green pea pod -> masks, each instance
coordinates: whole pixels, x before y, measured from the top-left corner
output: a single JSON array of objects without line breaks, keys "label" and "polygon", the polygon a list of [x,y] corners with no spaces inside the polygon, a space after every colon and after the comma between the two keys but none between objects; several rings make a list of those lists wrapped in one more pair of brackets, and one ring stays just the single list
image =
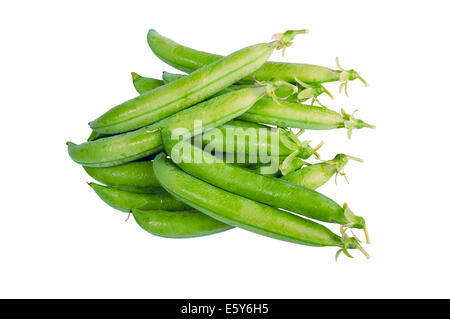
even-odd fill
[{"label": "green pea pod", "polygon": [[[283,101],[275,100],[269,97],[265,97],[260,100],[249,110],[239,118],[243,120],[258,123],[263,123],[285,128],[289,127],[314,130],[325,130],[341,128],[346,128],[348,131],[348,136],[350,139],[353,129],[370,128],[375,128],[375,126],[368,124],[361,120],[354,117],[354,114],[349,114],[342,110],[340,114],[334,111],[324,107],[301,104],[290,99]],[[304,100],[311,97],[315,98],[324,90],[320,87],[314,91],[304,94],[308,90],[313,89],[310,87],[299,92],[299,100]],[[171,81],[184,75],[167,76],[167,81]],[[222,94],[231,90],[230,86],[217,94]],[[289,93],[285,91],[280,93],[274,92],[278,96],[283,96]],[[282,88],[291,89],[287,86],[281,86],[278,90]]]},{"label": "green pea pod", "polygon": [[[313,190],[278,179],[263,176],[245,169],[224,162],[185,141],[177,141],[172,138],[174,134],[169,131],[163,130],[162,136],[165,150],[179,167],[187,173],[215,186],[225,190],[271,206],[287,210],[307,217],[326,222],[340,224],[350,228],[367,229],[363,218],[353,214],[347,206],[342,207],[329,198]],[[159,179],[155,171],[155,176]]]},{"label": "green pea pod", "polygon": [[[299,141],[298,136],[289,131],[281,129],[272,128],[258,124],[239,120],[235,120],[203,133],[201,142],[194,139],[195,146],[204,148],[204,150],[215,155],[229,163],[237,164],[243,166],[248,166],[254,164],[258,164],[256,171],[264,175],[271,175],[278,176],[279,172],[285,174],[299,168],[306,163],[302,160],[308,158],[313,154],[318,157],[317,150],[324,144],[322,143],[313,149],[309,144],[309,140],[304,142]],[[273,167],[279,167],[279,169],[274,170]]]},{"label": "green pea pod", "polygon": [[[270,56],[275,48],[288,45],[298,32],[287,31],[280,39],[270,43],[263,43],[244,48],[198,70],[183,78],[163,86],[158,87],[135,98],[127,101],[113,108],[95,120],[89,123],[92,129],[102,134],[114,134],[134,130],[158,121],[200,102],[208,98],[259,68]],[[147,33],[149,39],[158,34],[155,30],[151,30]]]},{"label": "green pea pod", "polygon": [[[338,70],[334,70],[329,68],[316,65],[297,63],[265,62],[257,71],[250,74],[243,78],[242,81],[252,81],[254,77],[261,81],[269,80],[275,77],[285,81],[294,83],[298,80],[307,83],[322,83],[336,81],[342,81],[346,88],[348,81],[359,79],[365,84],[367,84],[355,70],[344,70],[340,65],[337,59]],[[155,55],[163,61],[175,68],[184,72],[189,73],[219,60],[224,57],[218,55],[196,50],[179,44],[157,33],[149,34],[148,41],[150,47]],[[283,35],[277,34],[275,39]]]},{"label": "green pea pod", "polygon": [[83,143],[78,145],[71,142],[67,142],[69,156],[77,163],[89,167],[106,167],[119,165],[136,160],[162,151],[162,142],[159,130],[157,129],[150,130],[146,128],[124,134],[117,135]]},{"label": "green pea pod", "polygon": [[257,87],[239,90],[222,95],[203,102],[152,125],[130,132],[83,143],[78,145],[68,142],[68,151],[71,158],[76,162],[84,166],[97,167],[105,167],[118,165],[133,161],[146,156],[160,152],[162,149],[162,142],[159,129],[165,127],[184,129],[188,134],[200,133],[205,130],[218,126],[227,122],[247,111],[255,102],[267,93],[267,87]]},{"label": "green pea pod", "polygon": [[178,200],[166,192],[154,194],[136,193],[120,190],[116,188],[108,186],[104,186],[94,183],[88,183],[91,187],[104,202],[110,206],[122,212],[130,212],[131,210],[136,208],[146,210],[167,210],[169,211],[188,210],[192,209],[189,206]]},{"label": "green pea pod", "polygon": [[300,169],[287,174],[280,178],[289,182],[312,189],[316,189],[324,184],[331,178],[339,174],[345,177],[345,173],[343,171],[344,167],[350,159],[362,162],[362,160],[358,158],[343,154],[337,154],[334,159],[311,165],[304,167]]},{"label": "green pea pod", "polygon": [[[321,94],[325,92],[330,95],[330,94],[323,86],[319,85],[308,85],[304,83],[299,83],[300,85],[296,88],[301,91],[297,96],[292,94],[294,93],[292,87],[286,86],[282,86],[276,89],[274,93],[278,97],[282,99],[286,99],[290,101],[297,101],[298,98],[303,101],[312,98],[316,98]],[[162,77],[165,84],[169,83],[177,80],[188,75],[183,74],[176,74],[164,71]],[[218,95],[234,90],[249,87],[255,84],[234,84],[215,94]],[[153,81],[149,77],[149,81]],[[138,89],[138,93],[141,93]]]},{"label": "green pea pod", "polygon": [[338,246],[347,253],[347,249],[362,248],[358,241],[354,238],[347,237],[345,234],[341,237],[335,234],[324,226],[314,222],[289,213],[232,193],[209,184],[182,171],[167,159],[164,154],[159,154],[155,159],[154,165],[155,175],[163,187],[170,193],[194,208],[216,219],[229,225],[234,226],[269,237],[294,243],[313,246]]},{"label": "green pea pod", "polygon": [[353,129],[370,128],[375,128],[375,126],[366,123],[359,119],[354,118],[353,114],[349,114],[342,110],[340,114],[327,108],[284,101],[276,103],[264,98],[259,101],[253,107],[240,117],[240,119],[252,122],[263,123],[272,125],[276,125],[280,127],[288,127],[304,129],[319,130],[326,130],[340,128],[346,128],[348,131],[348,137],[350,138]]},{"label": "green pea pod", "polygon": [[164,81],[157,79],[145,77],[143,77],[135,72],[131,72],[133,84],[137,92],[141,94],[152,90],[163,85],[164,85]]},{"label": "green pea pod", "polygon": [[151,234],[163,237],[172,238],[187,238],[211,235],[231,229],[232,227],[195,210],[179,211],[149,210],[132,209],[133,216],[139,226]]},{"label": "green pea pod", "polygon": [[[301,167],[305,164],[304,160],[314,155],[319,158],[317,151],[321,148],[323,142],[314,148],[309,145],[310,141],[300,141],[297,135],[290,131],[275,128],[251,126],[243,127],[225,124],[221,126],[208,131],[203,134],[201,143],[205,151],[218,155],[228,163],[246,164],[261,164],[256,170],[264,175],[273,175],[277,176],[280,171],[284,175]],[[200,147],[199,143],[194,143],[195,145]],[[272,169],[277,166],[276,170]]]},{"label": "green pea pod", "polygon": [[300,142],[296,136],[288,131],[282,129],[263,127],[239,127],[226,124],[205,132],[202,137],[202,142],[208,149],[212,149],[220,152],[255,155],[260,154],[272,156],[287,156],[297,151],[297,156],[305,160],[315,153],[315,150],[307,144],[310,142]]},{"label": "green pea pod", "polygon": [[100,183],[112,186],[132,186],[146,188],[158,188],[160,187],[159,183],[154,175],[153,168],[153,163],[150,161],[141,161],[137,162],[133,162],[111,167],[84,167],[85,171],[93,178],[100,182]]}]

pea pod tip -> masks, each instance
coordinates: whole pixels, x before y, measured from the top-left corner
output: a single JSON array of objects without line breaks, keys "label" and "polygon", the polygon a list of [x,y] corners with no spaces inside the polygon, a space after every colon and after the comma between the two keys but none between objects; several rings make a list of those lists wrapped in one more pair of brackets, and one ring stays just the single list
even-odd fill
[{"label": "pea pod tip", "polygon": [[142,76],[135,72],[131,72],[132,79],[133,81],[138,79],[142,77]]}]

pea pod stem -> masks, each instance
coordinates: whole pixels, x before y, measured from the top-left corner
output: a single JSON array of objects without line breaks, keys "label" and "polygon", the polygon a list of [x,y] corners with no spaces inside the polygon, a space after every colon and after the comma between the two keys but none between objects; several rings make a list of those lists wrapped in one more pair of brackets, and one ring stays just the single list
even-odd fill
[{"label": "pea pod stem", "polygon": [[367,128],[375,129],[376,127],[377,126],[366,123],[361,120],[355,118],[354,115],[358,110],[354,110],[352,114],[346,113],[342,108],[341,110],[342,117],[344,121],[344,126],[347,130],[347,134],[349,139],[350,139],[353,131],[353,129],[362,128],[366,127]]},{"label": "pea pod stem", "polygon": [[341,73],[338,80],[342,82],[339,87],[340,94],[343,88],[347,97],[348,95],[348,81],[350,80],[359,79],[367,88],[368,84],[356,71],[352,69],[350,70],[346,70],[341,67],[338,56],[337,58],[336,56],[336,64]]},{"label": "pea pod stem", "polygon": [[272,36],[273,41],[272,45],[276,47],[277,50],[282,50],[282,55],[284,56],[285,51],[286,47],[287,47],[291,46],[293,42],[292,41],[296,35],[309,33],[309,31],[305,29],[301,29],[303,30],[289,30],[283,33],[277,33]]},{"label": "pea pod stem", "polygon": [[305,83],[300,80],[295,76],[294,77],[295,81],[302,87],[305,88],[299,92],[297,96],[298,101],[300,102],[304,102],[310,98],[312,98],[311,105],[313,105],[316,101],[320,106],[324,107],[326,106],[322,105],[318,99],[318,96],[324,93],[330,97],[332,99],[334,99],[333,95],[321,84],[309,84]]},{"label": "pea pod stem", "polygon": [[129,187],[130,186],[151,189],[159,188],[160,187],[159,183],[154,175],[153,168],[153,162],[148,160],[149,161],[144,161],[132,162],[111,167],[91,167],[85,166],[84,169],[90,176],[105,185],[122,187],[123,186]]},{"label": "pea pod stem", "polygon": [[356,216],[349,208],[347,203],[344,203],[343,207],[344,209],[344,214],[346,218],[349,222],[344,226],[348,228],[352,228],[356,225],[358,225],[357,228],[362,228],[364,231],[366,239],[366,243],[370,245],[370,238],[368,232],[366,223],[362,224],[361,223],[360,217]]},{"label": "pea pod stem", "polygon": [[362,246],[357,238],[353,237],[349,237],[345,232],[341,232],[342,234],[343,243],[345,243],[340,246],[342,248],[337,251],[337,252],[335,256],[335,260],[337,261],[340,254],[343,253],[349,258],[353,258],[353,256],[348,252],[348,248],[357,249],[368,259],[370,259],[370,255],[367,252]]}]

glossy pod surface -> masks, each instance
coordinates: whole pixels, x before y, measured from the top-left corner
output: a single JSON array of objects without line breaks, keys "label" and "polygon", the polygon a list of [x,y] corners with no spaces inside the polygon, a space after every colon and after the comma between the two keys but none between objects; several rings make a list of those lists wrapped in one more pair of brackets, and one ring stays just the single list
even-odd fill
[{"label": "glossy pod surface", "polygon": [[259,87],[239,90],[225,94],[203,102],[152,125],[142,128],[138,130],[93,141],[77,145],[68,141],[68,150],[69,154],[74,161],[84,166],[97,167],[107,167],[126,163],[153,154],[160,152],[162,149],[162,142],[159,129],[163,127],[174,129],[183,129],[192,134],[195,132],[200,133],[204,130],[223,124],[242,114],[247,110],[258,100],[266,94],[265,87]]},{"label": "glossy pod surface", "polygon": [[278,104],[270,100],[271,99],[263,98],[247,112],[241,116],[241,119],[253,122],[259,122],[274,125],[281,127],[289,127],[305,129],[324,130],[339,128],[344,127],[344,120],[340,114],[332,110],[323,107],[313,106],[290,102],[282,101]]},{"label": "glossy pod surface", "polygon": [[84,167],[85,170],[91,177],[104,184],[114,186],[124,186],[147,187],[160,187],[159,183],[154,175],[153,168],[153,163],[150,161],[141,161],[137,162],[133,162],[111,167]]},{"label": "glossy pod surface", "polygon": [[116,188],[108,186],[104,186],[94,183],[89,183],[89,185],[106,204],[122,212],[130,212],[132,209],[137,208],[145,210],[166,210],[170,211],[187,210],[191,209],[189,206],[178,200],[166,192],[162,193],[152,194],[136,193],[120,190]]},{"label": "glossy pod surface", "polygon": [[165,154],[159,154],[155,160],[154,166],[155,174],[162,186],[169,192],[192,207],[210,216],[227,224],[245,229],[265,236],[300,244],[316,246],[340,246],[342,239],[322,225],[300,217],[254,201],[213,186],[182,171],[165,158]]},{"label": "glossy pod surface", "polygon": [[133,209],[132,212],[137,223],[141,228],[154,235],[171,238],[187,238],[211,235],[231,229],[232,227],[195,210],[177,211],[151,210],[148,211],[139,209]]},{"label": "glossy pod surface", "polygon": [[[266,176],[263,176],[249,170],[222,162],[212,155],[184,141],[177,142],[168,140],[168,136],[164,131],[163,136],[164,147],[181,169],[187,173],[206,182],[232,193],[275,207],[284,209],[318,220],[328,222],[336,222],[342,224],[348,224],[349,222],[344,214],[344,209],[331,199],[313,190],[278,179]],[[193,159],[201,159],[194,162]]]},{"label": "glossy pod surface", "polygon": [[[271,97],[265,97],[255,103],[252,108],[238,118],[248,122],[263,123],[285,128],[290,127],[303,129],[320,130],[326,130],[340,128],[348,128],[349,132],[353,129],[359,129],[364,127],[373,128],[373,126],[353,117],[353,116],[342,111],[342,115],[330,109],[324,107],[308,105],[289,100],[275,102]],[[178,78],[186,76],[184,75],[171,75],[166,77],[168,82]],[[232,90],[231,86],[217,93],[217,95],[223,94]],[[287,88],[282,86],[277,91],[283,88]],[[286,92],[280,94],[283,96]]]},{"label": "glossy pod surface", "polygon": [[[286,146],[280,136],[281,135],[285,135],[288,139],[286,131],[274,128],[238,127],[223,125],[212,130],[205,132],[202,137],[203,144],[220,152],[251,154],[262,154],[272,156],[289,156],[294,150]],[[305,146],[303,158],[309,158],[312,154],[312,148]]]},{"label": "glossy pod surface", "polygon": [[[340,80],[341,71],[315,65],[294,63],[269,62],[265,62],[258,70],[243,78],[242,81],[253,81],[253,74],[259,81],[264,81],[269,80],[275,77],[290,82],[296,82],[295,77],[305,83],[320,83]],[[196,50],[179,44],[158,34],[154,34],[147,39],[150,47],[156,56],[166,63],[181,71],[189,73],[219,60],[224,57],[218,55]]]},{"label": "glossy pod surface", "polygon": [[[285,98],[288,100],[292,100],[296,101],[297,97],[293,95],[293,88],[285,85],[286,86],[281,86],[275,89],[274,94],[280,98]],[[248,83],[244,84],[234,84],[222,90],[215,94],[215,96],[218,95],[229,92],[231,90],[236,90],[240,89],[254,86],[254,83]],[[175,74],[167,72],[163,72],[163,77],[164,83],[169,83],[181,78],[185,77],[187,75],[181,74]],[[297,89],[301,89],[298,86]]]},{"label": "glossy pod surface", "polygon": [[[270,56],[274,49],[273,45],[263,43],[244,48],[193,72],[187,76],[163,86],[158,87],[111,109],[90,124],[91,128],[99,133],[112,134],[133,130],[158,121],[197,103],[209,97],[232,84],[247,75],[252,73],[262,65]],[[150,30],[148,34],[149,40],[159,34],[154,30]]]},{"label": "glossy pod surface", "polygon": [[161,151],[162,149],[160,132],[156,129],[151,130],[144,128],[136,131],[104,138],[79,144],[68,142],[68,152],[73,161],[84,166],[95,167],[106,167],[118,165],[133,161]]},{"label": "glossy pod surface", "polygon": [[[170,130],[192,126],[192,133],[200,133],[208,129],[219,126],[241,115],[256,103],[260,99],[266,95],[266,87],[255,87],[253,88],[247,88],[227,93],[205,101],[165,119],[154,125],[149,126],[149,128],[157,127],[160,128],[166,128]],[[201,124],[201,131],[199,126]],[[195,121],[197,124],[194,126]]]}]

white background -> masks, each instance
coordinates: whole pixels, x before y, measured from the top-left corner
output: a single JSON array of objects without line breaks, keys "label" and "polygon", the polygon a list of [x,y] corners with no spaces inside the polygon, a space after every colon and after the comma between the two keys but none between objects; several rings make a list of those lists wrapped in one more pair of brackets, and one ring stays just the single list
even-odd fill
[{"label": "white background", "polygon": [[[257,1],[7,1],[0,4],[0,70],[1,126],[0,297],[115,298],[344,298],[449,297],[449,167],[448,126],[450,113],[449,96],[449,9],[445,1]],[[109,108],[137,95],[131,83],[131,71],[158,78],[164,70],[175,71],[155,58],[146,44],[146,33],[150,27],[179,42],[206,51],[226,54],[248,45],[269,40],[273,33],[295,28],[309,28],[311,34],[298,37],[283,59],[279,51],[273,55],[275,60],[311,63],[334,67],[334,57],[339,56],[344,67],[357,69],[371,85],[367,88],[357,81],[349,84],[350,98],[337,94],[337,84],[327,86],[337,97],[335,101],[322,100],[333,108],[358,109],[360,118],[377,125],[377,129],[355,131],[351,141],[347,141],[345,131],[309,132],[305,135],[317,143],[323,138],[326,143],[321,152],[323,159],[341,152],[364,158],[366,163],[350,163],[346,170],[351,183],[330,183],[320,190],[341,203],[348,201],[352,209],[367,220],[373,243],[367,248],[373,257],[368,261],[355,251],[355,259],[342,258],[334,263],[335,248],[311,248],[274,240],[237,229],[213,236],[186,240],[163,239],[142,231],[131,218],[106,206],[84,182],[91,180],[67,155],[66,140],[82,143],[89,134],[88,122]]]}]

